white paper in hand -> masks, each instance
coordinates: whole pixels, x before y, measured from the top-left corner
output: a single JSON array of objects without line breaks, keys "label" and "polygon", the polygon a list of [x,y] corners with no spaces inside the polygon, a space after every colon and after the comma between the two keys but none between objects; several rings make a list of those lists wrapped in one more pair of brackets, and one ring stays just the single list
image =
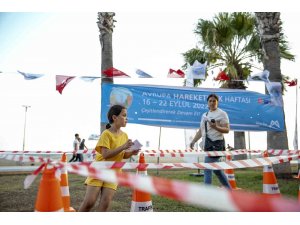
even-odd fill
[{"label": "white paper in hand", "polygon": [[141,148],[143,145],[137,140],[136,139],[133,143],[133,145],[126,151],[131,152],[132,151],[141,149]]}]

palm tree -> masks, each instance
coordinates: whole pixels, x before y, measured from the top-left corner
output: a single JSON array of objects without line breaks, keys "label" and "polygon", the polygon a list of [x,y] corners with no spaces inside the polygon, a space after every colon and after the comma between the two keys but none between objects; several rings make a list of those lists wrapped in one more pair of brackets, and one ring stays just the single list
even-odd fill
[{"label": "palm tree", "polygon": [[[101,71],[103,71],[113,66],[113,59],[112,40],[112,35],[114,26],[114,22],[116,22],[114,19],[115,13],[113,12],[98,12],[98,20],[97,22],[100,33],[99,38],[101,46]],[[111,78],[103,78],[101,83],[113,83],[113,79]],[[101,128],[100,132],[104,131],[105,129],[106,124],[102,122],[101,123]],[[102,78],[106,75],[102,74]],[[103,112],[103,110],[101,107],[101,112]]]},{"label": "palm tree", "polygon": [[[201,62],[208,61],[208,69],[213,69],[219,67],[223,67],[225,72],[227,73],[231,80],[223,82],[221,87],[226,88],[241,89],[245,89],[246,87],[243,81],[251,74],[251,67],[255,66],[251,63],[257,56],[256,50],[260,43],[255,31],[255,17],[249,13],[238,12],[236,13],[220,13],[213,17],[212,21],[200,19],[198,22],[195,33],[199,35],[202,51],[198,48],[190,50],[184,54],[185,61],[191,64],[196,60]],[[244,132],[234,132],[234,147],[237,149],[244,149],[246,146]],[[196,85],[200,80],[196,80]]]},{"label": "palm tree", "polygon": [[[292,61],[295,57],[291,54],[283,55],[279,44],[283,38],[280,16],[280,12],[258,12],[255,13],[257,21],[257,28],[261,41],[261,48],[263,53],[262,58],[263,65],[266,70],[270,71],[270,75],[269,77],[270,81],[279,82],[283,83],[282,81],[283,79],[280,66],[280,61],[282,57],[289,57]],[[288,140],[286,131],[282,132],[267,131],[267,149],[288,149]],[[278,176],[286,178],[291,177],[291,169],[289,163],[282,164],[284,165],[279,164],[273,167],[277,175]],[[287,50],[289,49],[284,41],[285,45],[281,46]]]},{"label": "palm tree", "polygon": [[[256,31],[255,23],[256,19],[253,14],[246,12],[237,12],[233,13],[220,13],[214,16],[212,20],[206,20],[200,19],[194,32],[199,35],[201,48],[195,48],[190,50],[183,54],[186,64],[182,67],[186,69],[187,63],[192,64],[196,60],[203,63],[207,60],[209,70],[222,66],[230,78],[230,81],[222,81],[222,88],[243,89],[247,88],[242,80],[246,80],[250,74],[252,68],[256,68],[255,61],[260,61],[262,53],[260,43],[260,38]],[[244,132],[234,132],[234,147],[237,149],[243,149],[246,147],[245,140],[245,136]],[[194,81],[196,85],[200,83],[199,79]],[[288,54],[283,55],[288,57]]]}]

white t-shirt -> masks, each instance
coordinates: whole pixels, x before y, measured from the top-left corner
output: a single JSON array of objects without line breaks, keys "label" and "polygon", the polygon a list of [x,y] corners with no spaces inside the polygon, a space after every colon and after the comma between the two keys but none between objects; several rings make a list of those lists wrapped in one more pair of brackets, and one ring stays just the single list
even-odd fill
[{"label": "white t-shirt", "polygon": [[[213,111],[205,112],[202,116],[200,124],[201,131],[202,137],[202,143],[201,141],[200,146],[203,150],[204,148],[204,143],[206,135],[205,130],[205,121],[211,121],[211,119],[215,119],[216,123],[219,123],[222,127],[222,125],[229,124],[229,120],[228,116],[226,112],[218,108],[217,109]],[[211,128],[208,122],[207,123],[207,132],[208,136],[212,141],[219,140],[223,140],[223,133],[220,132],[215,129]]]},{"label": "white t-shirt", "polygon": [[[78,140],[79,139],[75,139],[73,142],[73,150],[77,150],[78,152],[79,148],[79,144],[80,144]],[[77,143],[77,147],[76,149],[76,145]]]}]

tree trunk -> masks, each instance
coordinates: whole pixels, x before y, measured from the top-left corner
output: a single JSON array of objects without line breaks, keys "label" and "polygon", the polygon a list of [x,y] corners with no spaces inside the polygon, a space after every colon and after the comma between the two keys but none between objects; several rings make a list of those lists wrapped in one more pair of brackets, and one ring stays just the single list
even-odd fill
[{"label": "tree trunk", "polygon": [[[113,18],[116,14],[112,12],[98,12],[98,19],[97,23],[100,33],[99,38],[101,46],[101,71],[103,71],[111,67],[113,67],[113,59],[112,40],[112,36],[114,25],[115,20]],[[102,78],[101,81],[101,85],[104,83],[113,83],[113,79],[111,78]],[[106,123],[101,121],[100,124],[100,133],[102,133],[106,128]],[[106,93],[101,93],[101,103],[102,99]],[[102,108],[102,103],[101,105],[101,114],[104,110]],[[104,73],[100,76],[105,77]]]},{"label": "tree trunk", "polygon": [[[261,12],[256,14],[255,12],[258,24],[257,27],[260,35],[262,48],[264,54],[263,61],[264,69],[270,72],[269,80],[275,82],[282,82],[282,78],[280,64],[279,38],[280,36],[280,27],[281,23],[280,18],[280,12]],[[288,149],[288,141],[287,134],[286,130],[283,132],[279,132],[267,131],[267,149]],[[286,178],[292,178],[290,163],[286,163],[274,165],[274,170],[277,177]],[[284,107],[283,110],[284,113]]]},{"label": "tree trunk", "polygon": [[[245,132],[241,132],[235,131],[234,134],[234,149],[245,149],[246,147],[245,136]],[[234,160],[238,160],[247,159],[247,154],[239,154],[241,155],[236,155],[234,156]]]},{"label": "tree trunk", "polygon": [[[245,132],[241,131],[234,131],[234,149],[246,149]],[[241,81],[235,82],[237,81],[231,82],[233,81],[227,81],[229,82],[225,82],[222,86],[222,88],[239,89],[245,90],[246,88],[245,84]],[[247,154],[239,154],[241,155],[236,155],[232,158],[235,160],[240,160],[247,159]],[[238,74],[242,74],[243,72],[241,68],[238,64],[235,64],[235,67],[238,72]],[[242,75],[239,79],[243,79]]]}]

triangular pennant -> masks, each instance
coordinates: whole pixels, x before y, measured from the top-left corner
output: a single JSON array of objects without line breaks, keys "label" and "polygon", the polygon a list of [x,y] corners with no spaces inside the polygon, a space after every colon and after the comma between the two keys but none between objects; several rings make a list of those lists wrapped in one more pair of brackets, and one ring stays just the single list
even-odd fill
[{"label": "triangular pennant", "polygon": [[293,87],[291,86],[296,86],[297,84],[297,79],[295,79],[291,81],[287,81],[283,82],[288,84],[288,86]]},{"label": "triangular pennant", "polygon": [[45,75],[43,74],[37,74],[27,73],[19,71],[16,72],[21,73],[19,74],[23,75],[24,79],[27,80],[31,80],[39,78]]},{"label": "triangular pennant", "polygon": [[169,69],[169,72],[167,76],[169,78],[183,78],[185,77],[185,73],[179,69],[176,71],[172,69]]},{"label": "triangular pennant", "polygon": [[70,81],[76,77],[74,76],[68,76],[60,75],[56,75],[56,89],[61,95],[63,90]]},{"label": "triangular pennant", "polygon": [[114,68],[115,67],[111,67],[106,70],[105,70],[101,72],[106,75],[108,77],[130,77],[130,76],[123,72],[119,70]]},{"label": "triangular pennant", "polygon": [[265,70],[261,72],[253,75],[250,75],[250,78],[249,76],[248,81],[263,81],[268,83],[269,81],[270,83],[269,78],[269,71],[267,70]]},{"label": "triangular pennant", "polygon": [[217,76],[217,77],[213,79],[216,81],[225,81],[230,80],[229,76],[224,72],[226,71],[220,71]]},{"label": "triangular pennant", "polygon": [[139,77],[140,78],[152,78],[152,76],[145,72],[139,69],[137,69],[136,72],[137,75],[138,73]]},{"label": "triangular pennant", "polygon": [[96,79],[101,78],[101,77],[85,76],[82,76],[79,78],[87,82],[92,82]]}]

